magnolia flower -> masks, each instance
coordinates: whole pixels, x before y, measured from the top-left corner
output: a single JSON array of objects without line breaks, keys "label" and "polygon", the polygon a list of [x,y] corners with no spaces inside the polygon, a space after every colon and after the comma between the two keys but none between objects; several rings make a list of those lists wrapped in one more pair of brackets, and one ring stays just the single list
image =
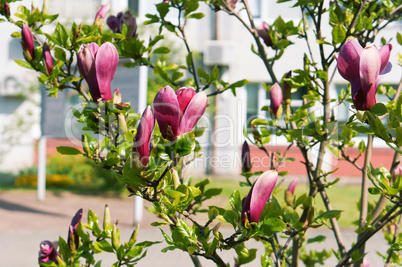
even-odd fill
[{"label": "magnolia flower", "polygon": [[258,223],[260,219],[261,214],[264,208],[266,203],[271,195],[273,191],[278,177],[278,173],[274,170],[270,170],[265,172],[260,176],[256,180],[251,188],[249,193],[246,198],[243,205],[242,212],[242,222],[245,223],[245,219],[247,218],[249,222],[253,222]]},{"label": "magnolia flower", "polygon": [[83,209],[82,208],[78,210],[72,219],[72,220],[69,227],[67,243],[68,244],[70,248],[74,249],[74,250],[78,248],[79,244],[79,239],[76,229],[82,218]]},{"label": "magnolia flower", "polygon": [[337,57],[338,71],[343,78],[351,83],[352,98],[354,105],[357,110],[368,110],[376,104],[376,92],[379,82],[379,76],[388,73],[391,69],[391,65],[389,62],[390,53],[392,48],[391,44],[384,45],[379,51],[375,45],[369,45],[363,49],[355,39],[348,39],[346,43],[341,48]]},{"label": "magnolia flower", "polygon": [[78,54],[78,66],[81,73],[85,80],[87,81],[90,93],[95,103],[101,98],[104,102],[112,99],[111,85],[111,81],[114,77],[119,58],[116,48],[111,43],[107,42],[99,46],[95,43],[91,43],[88,45],[82,45]]},{"label": "magnolia flower", "polygon": [[143,113],[138,127],[136,135],[134,139],[134,144],[133,149],[139,154],[140,160],[143,166],[147,166],[150,153],[152,149],[152,145],[151,140],[153,131],[155,127],[155,120],[153,112],[151,106],[148,106]]},{"label": "magnolia flower", "polygon": [[251,170],[252,164],[251,166],[250,150],[249,146],[247,142],[248,141],[244,141],[242,148],[242,172],[248,172]]},{"label": "magnolia flower", "polygon": [[95,20],[94,24],[97,25],[101,26],[103,22],[103,21],[106,17],[108,12],[109,12],[111,4],[109,3],[106,4],[101,6],[97,12],[95,16]]},{"label": "magnolia flower", "polygon": [[34,60],[34,42],[32,33],[28,26],[27,26],[24,24],[23,23],[21,33],[22,41],[23,53],[25,58],[28,62],[32,61],[33,58]]},{"label": "magnolia flower", "polygon": [[57,263],[57,258],[58,254],[56,249],[54,246],[51,241],[45,240],[47,241],[43,241],[40,243],[40,247],[38,261],[40,263],[44,263],[50,261]]},{"label": "magnolia flower", "polygon": [[293,196],[294,192],[294,191],[298,182],[298,178],[294,178],[291,183],[290,183],[288,188],[287,191],[289,191]]},{"label": "magnolia flower", "polygon": [[159,91],[155,97],[153,103],[155,117],[158,123],[161,133],[164,138],[173,141],[177,136],[191,131],[205,111],[207,104],[207,97],[204,91],[197,93],[191,88],[181,88],[175,92],[171,87],[167,86]]},{"label": "magnolia flower", "polygon": [[272,46],[272,41],[270,35],[269,36],[270,29],[269,25],[265,22],[262,23],[262,28],[257,28],[257,30],[259,37],[263,39],[264,43],[268,46]]},{"label": "magnolia flower", "polygon": [[45,42],[43,45],[43,56],[44,62],[47,72],[48,75],[51,75],[53,67],[53,61],[52,57],[50,53],[50,49],[47,43]]},{"label": "magnolia flower", "polygon": [[273,113],[274,118],[278,119],[282,114],[282,108],[281,106],[283,98],[282,91],[282,90],[278,83],[276,83],[271,87],[270,94],[270,106]]},{"label": "magnolia flower", "polygon": [[132,37],[136,38],[137,36],[136,32],[137,30],[137,25],[136,20],[133,16],[130,11],[126,11],[124,14],[121,12],[118,13],[117,16],[109,16],[107,20],[107,24],[111,30],[115,33],[121,33],[123,28],[123,25],[126,24],[128,28],[128,31],[126,35],[126,38],[132,38]]}]

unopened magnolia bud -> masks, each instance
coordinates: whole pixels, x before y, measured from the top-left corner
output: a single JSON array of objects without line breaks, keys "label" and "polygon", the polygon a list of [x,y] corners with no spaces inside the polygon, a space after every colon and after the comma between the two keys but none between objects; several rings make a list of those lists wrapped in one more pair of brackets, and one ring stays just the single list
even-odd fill
[{"label": "unopened magnolia bud", "polygon": [[125,135],[127,132],[128,131],[126,119],[124,114],[120,113],[118,115],[118,128],[120,135]]},{"label": "unopened magnolia bud", "polygon": [[242,148],[242,172],[250,172],[252,166],[251,163],[250,149],[248,144],[247,141],[244,141]]},{"label": "unopened magnolia bud", "polygon": [[272,112],[273,117],[276,119],[280,118],[282,114],[282,103],[283,97],[282,90],[278,83],[276,83],[271,87],[270,94],[270,105]]},{"label": "unopened magnolia bud", "polygon": [[175,169],[170,170],[172,171],[172,176],[175,190],[179,185],[181,185],[180,179],[178,173]]},{"label": "unopened magnolia bud", "polygon": [[119,248],[120,244],[120,231],[117,227],[115,223],[113,226],[112,233],[112,245],[115,250],[117,250]]},{"label": "unopened magnolia bud", "polygon": [[52,73],[53,65],[53,61],[52,57],[50,53],[50,49],[47,43],[45,42],[43,45],[43,57],[46,73],[47,71],[47,73],[49,77]]},{"label": "unopened magnolia bud", "polygon": [[131,245],[135,244],[137,237],[140,226],[141,225],[137,225],[135,230],[133,231],[131,236],[129,242]]},{"label": "unopened magnolia bud", "polygon": [[[283,91],[283,100],[286,105],[289,105],[291,102],[291,87],[289,82],[285,81],[285,79],[283,79],[282,85]],[[284,78],[291,78],[292,71],[289,71]]]},{"label": "unopened magnolia bud", "polygon": [[103,228],[104,230],[108,230],[111,229],[111,221],[110,210],[108,206],[109,205],[105,205],[104,213]]},{"label": "unopened magnolia bud", "polygon": [[214,226],[212,230],[213,230],[213,233],[215,237],[217,235],[222,224],[222,222],[219,222],[218,224]]},{"label": "unopened magnolia bud", "polygon": [[27,25],[23,24],[22,27],[21,35],[22,39],[22,44],[23,52],[25,59],[29,62],[30,62],[35,58],[34,53],[34,41],[33,36],[31,31]]},{"label": "unopened magnolia bud", "polygon": [[286,190],[285,193],[285,201],[289,206],[293,207],[294,205],[294,198],[292,193],[288,190]]}]

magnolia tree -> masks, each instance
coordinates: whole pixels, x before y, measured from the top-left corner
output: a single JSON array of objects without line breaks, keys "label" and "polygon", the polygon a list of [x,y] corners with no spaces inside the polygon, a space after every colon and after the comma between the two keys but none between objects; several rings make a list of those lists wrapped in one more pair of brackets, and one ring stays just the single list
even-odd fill
[{"label": "magnolia tree", "polygon": [[[402,141],[402,113],[401,82],[396,89],[384,84],[378,91],[380,78],[390,70],[389,58],[392,47],[385,39],[378,40],[377,35],[391,23],[400,19],[402,1],[332,1],[278,0],[301,10],[301,21],[284,21],[280,16],[270,25],[256,26],[247,0],[170,0],[156,4],[157,14],[147,14],[148,21],[137,27],[146,28],[150,23],[159,25],[159,33],[145,41],[138,36],[136,20],[129,11],[108,16],[109,5],[101,6],[92,25],[74,23],[68,26],[56,23],[57,15],[50,15],[37,8],[18,7],[15,0],[1,0],[0,11],[4,21],[18,26],[22,30],[12,35],[21,40],[25,60],[15,60],[20,66],[36,70],[50,97],[68,88],[77,91],[84,103],[83,111],[74,110],[74,114],[91,134],[82,134],[82,150],[66,147],[57,148],[61,154],[81,154],[114,173],[117,179],[124,183],[131,195],[138,195],[150,203],[153,211],[161,220],[152,224],[156,227],[169,226],[160,232],[167,245],[162,252],[176,249],[188,252],[195,266],[200,266],[199,257],[203,257],[221,266],[239,266],[253,261],[262,266],[297,266],[302,260],[306,265],[323,264],[333,254],[337,260],[337,266],[362,265],[366,253],[364,244],[381,229],[389,245],[387,252],[381,256],[387,264],[401,264],[402,237],[398,229],[402,212],[401,205],[402,176],[400,161]],[[199,155],[201,149],[197,139],[204,131],[195,125],[205,111],[210,96],[233,93],[246,84],[245,80],[229,83],[221,79],[218,66],[209,71],[196,66],[195,56],[186,36],[186,25],[189,20],[203,20],[204,14],[199,11],[199,5],[207,5],[215,12],[224,12],[238,20],[249,33],[253,51],[262,61],[274,85],[267,88],[270,98],[271,119],[254,119],[244,133],[247,141],[243,146],[242,186],[250,187],[249,193],[244,197],[236,189],[231,196],[229,208],[203,205],[205,201],[219,194],[221,190],[208,187],[209,179],[194,183],[184,175],[183,168]],[[137,229],[122,244],[118,228],[111,224],[109,210],[106,206],[102,227],[95,213],[89,210],[87,224],[82,221],[82,209],[72,219],[66,241],[61,237],[57,246],[46,240],[40,244],[39,265],[44,266],[100,266],[93,254],[107,252],[116,254],[115,266],[132,266],[145,255],[146,248],[155,243],[150,242],[136,243]],[[351,244],[344,243],[338,221],[342,213],[333,209],[326,190],[340,179],[330,180],[330,176],[336,177],[336,172],[323,169],[324,155],[333,152],[362,173],[360,212],[356,214],[358,238]],[[142,114],[136,114],[117,89],[110,86],[120,58],[131,59],[126,67],[147,66],[166,83]],[[308,190],[299,196],[295,195],[296,179],[285,192],[285,201],[279,201],[273,193],[277,182],[281,163],[287,160],[286,153],[271,153],[266,149],[272,132],[285,137],[289,144],[299,149],[308,179]],[[301,68],[289,70],[278,78],[274,71],[277,63],[296,37],[305,41],[308,52],[293,59]],[[172,32],[187,49],[186,64],[168,64],[162,55],[169,52],[169,48],[159,45],[167,32]],[[307,250],[305,245],[323,238],[306,240],[306,231],[324,226],[335,235],[336,248],[321,251]],[[371,162],[374,138],[382,139],[396,154],[388,166],[373,168]],[[262,150],[270,161],[270,168],[262,172],[253,172],[249,143]],[[349,83],[335,99],[330,97],[330,87],[335,70]],[[339,105],[351,102],[353,114],[345,123],[338,123],[334,110]],[[256,249],[248,249],[245,242],[251,239],[263,243],[265,248],[260,259],[256,259]],[[301,108],[293,109],[291,93],[306,88]],[[347,149],[353,147],[358,134],[368,135],[358,146],[360,153],[356,158]],[[236,257],[230,262],[225,262],[220,255],[226,250],[233,250]],[[233,230],[229,236],[222,236],[221,225],[230,226]],[[177,21],[171,22],[165,18],[172,11],[178,12]],[[388,103],[376,103],[378,93],[389,97]],[[374,205],[368,205],[368,193],[379,197]],[[201,221],[194,216],[200,212],[207,212],[207,221]],[[321,197],[326,210],[317,210],[315,203]],[[44,25],[55,24],[53,32],[41,31]],[[322,116],[311,112],[311,107],[323,109]],[[315,149],[319,155],[314,159],[309,155]],[[401,33],[395,33],[398,43],[402,42]],[[359,166],[357,159],[364,156],[364,164]],[[324,25],[333,31],[323,32]]]}]

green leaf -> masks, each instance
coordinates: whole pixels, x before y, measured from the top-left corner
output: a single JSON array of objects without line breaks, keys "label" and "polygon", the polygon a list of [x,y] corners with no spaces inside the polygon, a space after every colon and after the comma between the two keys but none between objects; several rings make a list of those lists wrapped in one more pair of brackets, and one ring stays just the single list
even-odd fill
[{"label": "green leaf", "polygon": [[63,146],[60,146],[56,147],[57,151],[61,154],[66,155],[78,155],[83,153],[81,151],[77,149],[72,147]]},{"label": "green leaf", "polygon": [[307,244],[316,243],[314,242],[322,243],[324,240],[325,242],[326,236],[320,235],[317,236],[313,238],[309,238],[307,241]]},{"label": "green leaf", "polygon": [[94,249],[98,250],[99,251],[108,252],[113,253],[114,251],[112,245],[106,240],[102,240],[100,241],[96,241],[94,244]]},{"label": "green leaf", "polygon": [[264,235],[269,237],[275,233],[280,233],[285,229],[286,225],[284,222],[277,218],[270,218],[268,219],[263,221],[262,226],[261,224],[260,230],[263,234]]},{"label": "green leaf", "polygon": [[206,190],[203,195],[204,197],[209,198],[210,198],[214,196],[218,195],[222,192],[222,188],[213,188]]},{"label": "green leaf", "polygon": [[361,154],[364,153],[365,149],[366,151],[366,146],[364,140],[363,140],[359,143],[358,148],[358,149]]},{"label": "green leaf", "polygon": [[165,54],[170,52],[170,49],[166,47],[163,46],[161,47],[156,48],[153,52],[155,54]]},{"label": "green leaf", "polygon": [[220,72],[218,67],[216,66],[215,65],[211,74],[211,81],[217,80],[220,76]]},{"label": "green leaf", "polygon": [[184,156],[189,154],[194,150],[195,146],[195,136],[194,132],[190,132],[182,135],[177,138],[177,141],[175,145],[175,150],[179,155],[180,156]]},{"label": "green leaf", "polygon": [[15,60],[13,61],[19,65],[19,66],[30,69],[34,69],[31,65],[31,64],[23,60]]},{"label": "green leaf", "polygon": [[368,192],[373,195],[376,195],[381,194],[382,191],[378,188],[374,187],[370,187],[369,189],[368,187]]},{"label": "green leaf", "polygon": [[370,110],[371,113],[378,116],[381,116],[387,113],[388,111],[386,107],[383,103],[376,103]]},{"label": "green leaf", "polygon": [[402,251],[402,241],[398,241],[400,242],[397,242],[393,244],[392,243],[391,249],[395,251]]},{"label": "green leaf", "polygon": [[161,4],[156,4],[156,7],[159,14],[162,19],[164,19],[167,14],[169,11],[169,4],[167,3],[159,3]]},{"label": "green leaf", "polygon": [[402,34],[398,32],[397,33],[397,42],[400,44],[398,45],[402,45]]},{"label": "green leaf", "polygon": [[55,46],[54,51],[55,58],[61,61],[65,62],[66,60],[66,53],[64,49],[57,47],[56,48]]},{"label": "green leaf", "polygon": [[244,246],[244,244],[241,246],[239,246],[235,247],[235,250],[238,256],[238,261],[239,265],[246,264],[252,261],[256,258],[256,255],[257,249],[249,249]]},{"label": "green leaf", "polygon": [[346,33],[347,31],[345,27],[346,26],[341,25],[337,25],[333,28],[332,33],[332,35],[333,43],[336,44],[342,43],[346,37]]},{"label": "green leaf", "polygon": [[205,15],[206,14],[200,12],[198,13],[194,13],[189,15],[188,17],[189,19],[191,18],[198,19],[202,19]]},{"label": "green leaf", "polygon": [[329,210],[331,211],[327,211],[321,214],[315,218],[315,221],[319,219],[329,219],[337,217],[342,211],[340,210]]}]

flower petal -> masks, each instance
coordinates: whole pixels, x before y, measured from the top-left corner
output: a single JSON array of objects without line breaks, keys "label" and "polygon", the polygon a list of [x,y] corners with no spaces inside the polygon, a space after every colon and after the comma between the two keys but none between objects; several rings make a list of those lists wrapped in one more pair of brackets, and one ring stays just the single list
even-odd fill
[{"label": "flower petal", "polygon": [[351,81],[359,77],[359,67],[360,55],[363,49],[360,45],[355,39],[352,38],[347,40],[347,41],[341,48],[337,58],[338,68],[339,73],[342,77],[350,82]]},{"label": "flower petal", "polygon": [[204,113],[207,105],[207,97],[205,93],[206,92],[199,92],[193,97],[185,110],[184,114],[183,114],[180,122],[179,135],[185,133],[190,132]]},{"label": "flower petal", "polygon": [[184,113],[186,108],[196,93],[193,88],[181,88],[176,91],[175,91],[181,112]]},{"label": "flower petal", "polygon": [[143,166],[147,166],[151,150],[152,150],[150,141],[152,136],[153,131],[155,127],[155,120],[153,112],[151,106],[148,106],[143,113],[138,127],[134,142],[134,149],[138,152],[141,162]]},{"label": "flower petal", "polygon": [[101,97],[103,101],[111,100],[112,98],[111,85],[111,81],[114,77],[117,67],[119,58],[118,53],[115,47],[109,42],[105,42],[107,43],[102,44],[95,56],[95,64],[96,76],[98,84]]},{"label": "flower petal", "polygon": [[[155,97],[153,103],[154,113],[160,129],[160,131],[165,139],[172,140],[179,135],[180,115],[180,110],[178,101],[176,95],[174,91],[170,86],[166,86],[159,91]],[[167,128],[170,126],[170,130]]]},{"label": "flower petal", "polygon": [[[381,64],[380,73],[383,73],[386,69],[388,66],[390,55],[392,49],[392,45],[391,44],[387,44],[383,46],[382,46],[380,50],[379,51],[381,58]],[[388,73],[390,70],[390,69],[386,72]]]},{"label": "flower petal", "polygon": [[253,186],[253,190],[250,201],[250,222],[259,222],[260,217],[263,210],[265,206],[267,201],[271,195],[273,191],[278,177],[278,172],[270,170],[261,175],[256,181]]}]

